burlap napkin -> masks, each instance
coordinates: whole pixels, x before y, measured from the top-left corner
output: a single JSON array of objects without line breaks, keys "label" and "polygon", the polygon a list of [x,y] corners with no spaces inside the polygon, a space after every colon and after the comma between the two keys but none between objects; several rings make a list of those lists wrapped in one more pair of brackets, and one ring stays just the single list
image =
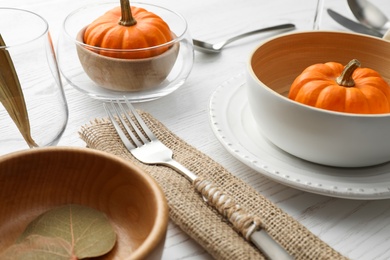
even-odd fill
[{"label": "burlap napkin", "polygon": [[[215,259],[264,259],[263,255],[232,228],[216,211],[209,207],[193,188],[189,181],[173,170],[164,166],[148,166],[137,161],[125,148],[108,119],[98,119],[82,127],[80,131],[80,136],[86,143],[88,147],[111,153],[121,157],[141,167],[159,183],[164,191],[167,198],[170,210],[170,218],[185,232],[195,240],[211,254]],[[302,225],[248,185],[236,177],[210,158],[182,140],[149,114],[145,112],[139,111],[147,124],[158,138],[166,145],[173,150],[175,159],[199,176],[205,177],[224,188],[224,191],[234,197],[236,201],[250,213],[260,216],[268,233],[293,255],[297,259],[347,259],[340,254],[313,234]]]}]

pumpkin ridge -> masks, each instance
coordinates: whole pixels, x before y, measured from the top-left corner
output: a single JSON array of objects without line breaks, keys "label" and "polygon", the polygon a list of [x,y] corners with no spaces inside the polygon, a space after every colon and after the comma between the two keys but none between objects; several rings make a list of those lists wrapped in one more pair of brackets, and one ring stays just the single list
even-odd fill
[{"label": "pumpkin ridge", "polygon": [[119,49],[120,47],[120,41],[117,40],[120,39],[121,39],[123,35],[123,30],[118,30],[115,28],[109,28],[106,32],[102,38],[101,45],[104,46],[110,46],[110,49]]},{"label": "pumpkin ridge", "polygon": [[84,42],[88,42],[88,44],[92,46],[99,47],[99,49],[102,45],[102,37],[99,36],[101,35],[100,31],[107,32],[109,29],[109,27],[104,27],[106,26],[103,25],[99,26],[99,29],[102,28],[101,30],[91,29],[88,34],[84,34]]},{"label": "pumpkin ridge", "polygon": [[381,78],[381,75],[377,72],[371,69],[367,68],[360,68],[356,69],[353,75],[354,78],[358,79],[368,77],[376,77]]},{"label": "pumpkin ridge", "polygon": [[[128,49],[132,49],[129,46],[131,42],[132,41],[122,41],[121,44],[121,49],[127,50]],[[130,38],[129,35],[129,31],[125,30],[123,36],[123,37]]]},{"label": "pumpkin ridge", "polygon": [[344,68],[345,67],[341,64],[336,62],[328,62],[324,64],[329,68],[329,75],[332,75],[332,77],[336,77],[335,78],[341,74]]},{"label": "pumpkin ridge", "polygon": [[135,32],[136,31],[138,35],[143,35],[143,37],[138,37],[138,41],[137,48],[142,48],[141,46],[149,45],[148,44],[146,36],[145,38],[145,33],[140,26],[138,26],[135,28]]},{"label": "pumpkin ridge", "polygon": [[316,102],[315,106],[319,108],[336,111],[340,112],[344,112],[345,110],[345,102],[347,93],[347,89],[343,87],[341,87],[332,83],[323,89],[317,99]]},{"label": "pumpkin ridge", "polygon": [[365,96],[368,100],[373,100],[376,102],[369,102],[370,110],[374,113],[386,113],[390,111],[389,102],[386,101],[389,100],[390,95],[385,93],[380,89],[375,86],[371,85],[366,85],[365,87],[361,89],[361,91]]},{"label": "pumpkin ridge", "polygon": [[346,91],[345,103],[346,107],[344,112],[348,111],[348,112],[352,113],[356,113],[367,114],[371,112],[369,111],[372,111],[370,102],[370,98],[363,93],[360,89],[354,87],[352,88],[347,88]]},{"label": "pumpkin ridge", "polygon": [[168,26],[166,23],[162,23],[156,24],[155,21],[156,19],[155,18],[151,21],[144,21],[147,23],[151,24],[155,24],[155,26],[154,27],[160,31],[162,35],[167,36],[169,37],[167,37],[170,41],[171,39],[171,32],[167,30]]},{"label": "pumpkin ridge", "polygon": [[360,78],[356,80],[360,88],[361,87],[366,85],[370,85],[376,88],[378,88],[389,91],[388,85],[386,81],[381,78],[379,78],[374,76],[370,76],[368,77]]},{"label": "pumpkin ridge", "polygon": [[314,80],[308,82],[301,87],[298,92],[295,98],[296,101],[302,103],[309,105],[315,106],[318,98],[321,94],[321,92],[331,84],[331,82],[324,80]]},{"label": "pumpkin ridge", "polygon": [[[161,30],[155,26],[152,30],[148,30],[148,31],[144,33],[148,36],[147,39],[148,44],[151,45],[155,46],[160,45],[167,42],[167,40],[165,36]],[[164,40],[159,40],[162,39]]]},{"label": "pumpkin ridge", "polygon": [[131,10],[134,16],[137,15],[138,17],[142,17],[142,15],[146,13],[151,13],[145,9],[141,7],[131,6]]}]

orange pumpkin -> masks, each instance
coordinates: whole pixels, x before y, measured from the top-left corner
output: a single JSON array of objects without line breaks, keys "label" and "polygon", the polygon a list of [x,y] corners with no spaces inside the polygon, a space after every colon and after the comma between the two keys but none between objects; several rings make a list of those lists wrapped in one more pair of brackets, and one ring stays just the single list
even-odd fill
[{"label": "orange pumpkin", "polygon": [[[84,33],[84,43],[95,47],[111,49],[132,50],[153,47],[166,43],[172,40],[172,34],[168,25],[162,18],[151,12],[139,7],[130,7],[129,0],[121,0],[121,6],[110,10],[90,24],[86,29]],[[133,59],[153,57],[166,51],[169,47],[163,47],[153,48],[143,51],[114,51],[100,50],[99,53],[103,55],[118,58]]]},{"label": "orange pumpkin", "polygon": [[334,111],[352,113],[367,114],[390,113],[390,85],[382,78],[378,72],[368,68],[360,68],[360,62],[355,59],[344,67],[341,63],[331,62],[323,64],[316,64],[308,67],[294,81],[290,89],[289,98],[298,102],[315,107]]}]

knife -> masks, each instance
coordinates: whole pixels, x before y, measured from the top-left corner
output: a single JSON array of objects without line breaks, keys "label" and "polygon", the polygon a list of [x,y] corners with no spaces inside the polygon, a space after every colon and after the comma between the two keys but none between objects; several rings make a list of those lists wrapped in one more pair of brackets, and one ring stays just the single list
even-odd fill
[{"label": "knife", "polygon": [[295,258],[292,256],[273,239],[264,229],[259,229],[261,230],[256,231],[251,235],[250,239],[253,244],[263,252],[267,259],[274,260],[292,260]]},{"label": "knife", "polygon": [[361,33],[365,34],[382,38],[385,35],[380,32],[376,30],[356,22],[336,12],[331,9],[327,9],[328,14],[337,22],[343,26],[355,32]]}]

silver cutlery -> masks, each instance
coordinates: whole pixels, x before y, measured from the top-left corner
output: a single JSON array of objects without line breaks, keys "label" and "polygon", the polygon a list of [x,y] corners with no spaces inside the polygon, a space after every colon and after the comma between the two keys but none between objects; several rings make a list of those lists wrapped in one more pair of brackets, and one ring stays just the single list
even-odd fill
[{"label": "silver cutlery", "polygon": [[360,22],[368,27],[374,28],[379,30],[384,29],[390,29],[390,24],[389,20],[386,16],[378,7],[366,0],[347,0],[348,4],[351,10],[354,15]]},{"label": "silver cutlery", "polygon": [[228,39],[214,44],[194,39],[193,38],[193,42],[195,50],[206,53],[219,53],[223,48],[223,47],[232,42],[248,36],[250,36],[259,33],[272,31],[277,30],[290,30],[295,29],[295,25],[293,24],[287,23],[289,24],[283,24],[275,26],[259,29],[238,35],[234,37]]},{"label": "silver cutlery", "polygon": [[384,34],[375,29],[368,27],[364,25],[351,20],[348,18],[336,12],[331,9],[327,9],[328,14],[337,22],[343,26],[355,32],[366,34],[373,36],[379,37],[383,38]]},{"label": "silver cutlery", "polygon": [[[208,204],[213,207],[232,224],[236,231],[242,234],[244,238],[250,241],[270,259],[293,259],[285,249],[272,239],[262,226],[260,218],[251,214],[247,213],[245,209],[236,204],[231,196],[225,193],[218,187],[210,181],[196,175],[172,158],[173,152],[160,141],[156,137],[147,126],[141,117],[130,103],[125,98],[125,102],[115,101],[108,102],[103,104],[105,110],[124,145],[130,152],[133,156],[143,163],[155,165],[162,165],[170,167],[178,172],[193,184],[194,187]],[[130,139],[126,135],[120,126],[122,125]]]},{"label": "silver cutlery", "polygon": [[317,2],[315,12],[313,23],[313,30],[319,30],[319,28],[323,11],[324,0],[317,0]]}]

